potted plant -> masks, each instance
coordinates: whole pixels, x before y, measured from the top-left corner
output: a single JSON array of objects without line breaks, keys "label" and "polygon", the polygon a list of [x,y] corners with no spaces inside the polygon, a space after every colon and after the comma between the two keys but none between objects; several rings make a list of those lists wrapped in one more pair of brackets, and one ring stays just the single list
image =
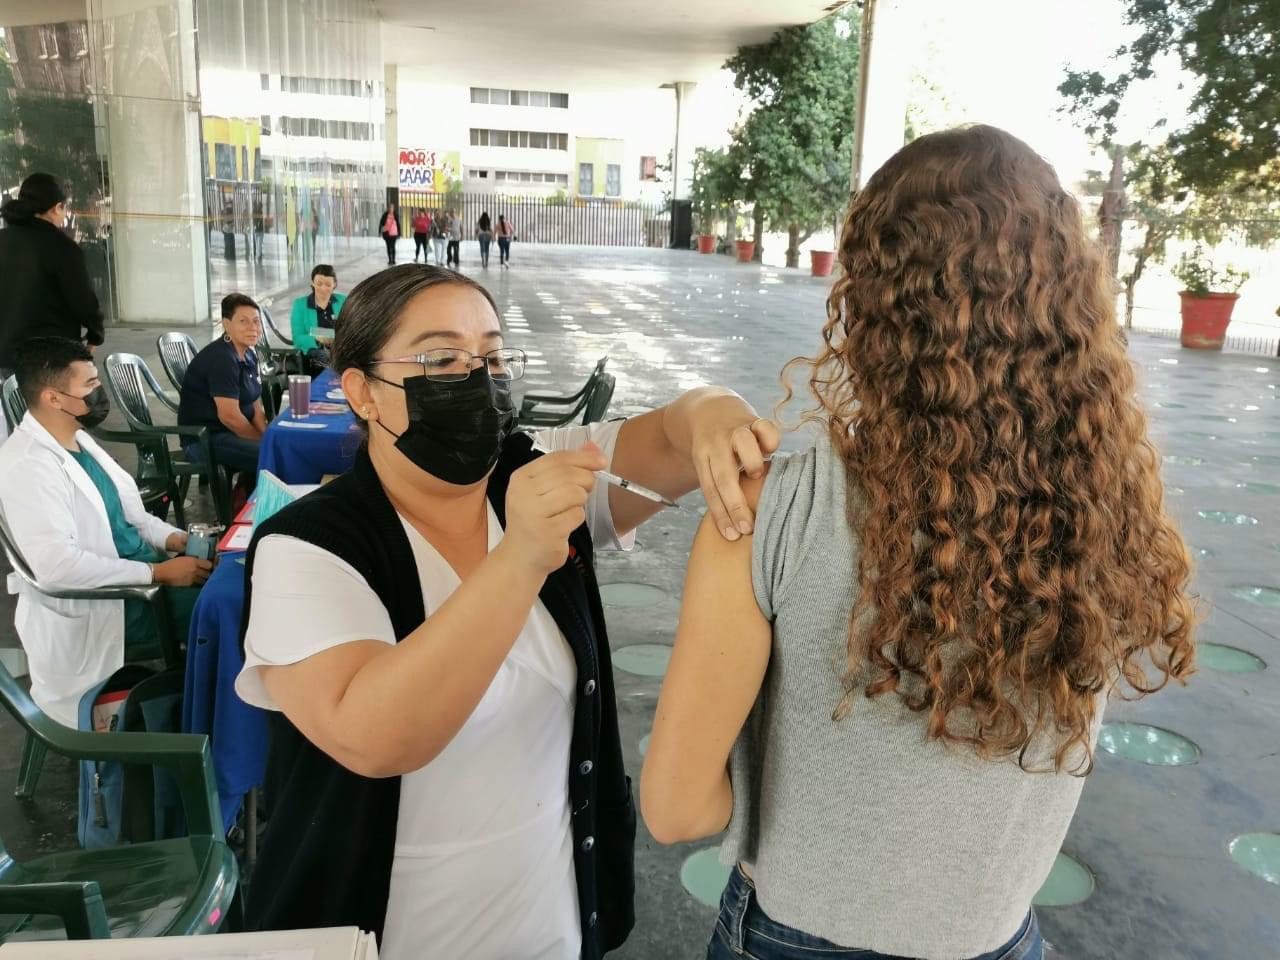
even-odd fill
[{"label": "potted plant", "polygon": [[691,206],[698,219],[697,248],[700,254],[714,254],[717,248],[717,226],[728,198],[723,195],[719,155],[724,151],[714,151],[700,148],[695,152],[690,196]]},{"label": "potted plant", "polygon": [[1239,297],[1238,290],[1248,278],[1248,274],[1228,266],[1219,270],[1201,246],[1197,245],[1191,253],[1184,253],[1172,273],[1185,287],[1180,293],[1181,305],[1181,345],[1192,349],[1221,350],[1235,304]]}]

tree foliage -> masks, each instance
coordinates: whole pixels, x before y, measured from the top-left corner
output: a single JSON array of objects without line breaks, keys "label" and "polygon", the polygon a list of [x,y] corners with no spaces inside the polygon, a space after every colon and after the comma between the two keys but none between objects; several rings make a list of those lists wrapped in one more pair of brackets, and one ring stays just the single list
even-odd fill
[{"label": "tree foliage", "polygon": [[782,29],[765,43],[741,48],[725,65],[734,74],[736,86],[756,104],[750,114],[734,128],[725,162],[738,163],[741,174],[741,200],[756,204],[772,227],[788,230],[791,243],[786,257],[789,267],[798,263],[798,245],[819,229],[834,224],[846,206],[850,191],[850,166],[859,59],[858,33],[860,10],[854,4],[812,25]]},{"label": "tree foliage", "polygon": [[1126,22],[1141,31],[1135,42],[1117,47],[1113,56],[1121,72],[1111,80],[1096,71],[1071,71],[1058,90],[1068,98],[1067,110],[1084,121],[1088,132],[1108,143],[1115,138],[1122,101],[1133,85],[1153,77],[1158,58],[1171,53],[1195,79],[1187,125],[1172,131],[1167,142],[1169,158],[1182,184],[1203,194],[1220,192],[1224,186],[1280,193],[1280,31],[1280,3],[1275,0],[1126,0]]},{"label": "tree foliage", "polygon": [[[1170,240],[1186,240],[1213,246],[1229,240],[1251,246],[1268,246],[1280,237],[1280,199],[1255,188],[1248,177],[1240,176],[1207,193],[1189,188],[1182,179],[1176,156],[1170,148],[1135,144],[1126,148],[1125,205],[1119,214],[1136,229],[1137,242],[1128,248],[1128,269],[1119,277],[1126,295],[1126,326],[1131,326],[1135,287],[1150,262],[1164,262]],[[1084,186],[1088,192],[1099,192],[1106,182],[1099,172]]]},{"label": "tree foliage", "polygon": [[699,148],[695,151],[692,167],[692,180],[690,199],[694,213],[699,217],[699,232],[706,234],[715,233],[717,223],[725,219],[744,191],[742,161],[736,153],[724,148],[711,149]]}]

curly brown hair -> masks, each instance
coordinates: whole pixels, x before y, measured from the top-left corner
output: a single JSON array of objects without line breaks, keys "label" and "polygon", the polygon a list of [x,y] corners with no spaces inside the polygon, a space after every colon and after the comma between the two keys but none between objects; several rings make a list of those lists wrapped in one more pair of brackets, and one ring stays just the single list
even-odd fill
[{"label": "curly brown hair", "polygon": [[910,709],[927,713],[928,737],[969,747],[987,759],[1045,753],[1055,771],[1089,772],[1102,696],[1127,683],[1126,696],[1141,697],[1192,673],[1194,610],[1186,591],[1192,570],[1186,545],[1164,510],[1159,465],[1114,312],[1114,292],[1099,250],[1086,235],[1079,210],[1048,163],[1017,138],[991,126],[976,126],[924,136],[897,152],[852,200],[838,246],[843,273],[832,288],[819,356],[791,361],[809,368],[809,386],[819,405],[806,418],[824,423],[854,482],[849,519],[860,539],[859,593],[850,618],[839,720],[850,712],[859,689],[869,698],[895,691]]}]

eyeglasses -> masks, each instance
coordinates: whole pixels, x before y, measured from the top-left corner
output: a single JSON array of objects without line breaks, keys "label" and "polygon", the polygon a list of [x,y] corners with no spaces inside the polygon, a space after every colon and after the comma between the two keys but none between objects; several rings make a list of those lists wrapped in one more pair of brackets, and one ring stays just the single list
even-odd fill
[{"label": "eyeglasses", "polygon": [[406,357],[374,361],[374,365],[392,363],[418,365],[426,379],[439,382],[455,382],[466,380],[479,360],[485,365],[491,378],[496,381],[513,381],[523,378],[527,357],[523,349],[498,349],[482,355],[475,355],[460,349],[444,348]]}]

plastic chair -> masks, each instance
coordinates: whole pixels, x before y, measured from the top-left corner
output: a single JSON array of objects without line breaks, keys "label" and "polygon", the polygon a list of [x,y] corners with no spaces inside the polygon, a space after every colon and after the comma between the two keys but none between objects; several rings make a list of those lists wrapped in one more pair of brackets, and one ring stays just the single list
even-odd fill
[{"label": "plastic chair", "polygon": [[[147,602],[154,616],[167,669],[185,665],[185,654],[175,626],[168,597],[161,586],[157,584],[59,590],[40,584],[16,544],[0,509],[0,545],[14,571],[24,582],[43,595],[55,599],[114,600],[136,599]],[[29,736],[23,750],[15,796],[19,798],[28,798],[33,795],[42,770],[45,751],[44,745]]]},{"label": "plastic chair", "polygon": [[263,338],[257,349],[260,359],[265,358],[273,368],[271,375],[273,379],[282,378],[287,388],[287,376],[291,373],[306,374],[306,363],[303,351],[293,346],[293,341],[275,325],[267,302],[259,302],[258,307],[262,320]]},{"label": "plastic chair", "polygon": [[582,423],[587,424],[603,421],[616,387],[616,380],[613,375],[602,373],[598,379],[594,388],[589,395],[584,411]]},{"label": "plastic chair", "polygon": [[0,664],[0,702],[42,749],[78,760],[98,760],[149,765],[167,770],[178,784],[189,836],[97,850],[64,852],[19,863],[0,845],[0,942],[215,934],[223,925],[236,930],[244,925],[237,863],[221,832],[221,819],[210,752],[205,736],[184,734],[97,733],[72,730],[45,716],[9,673]]},{"label": "plastic chair", "polygon": [[[176,524],[185,527],[185,513],[167,451],[162,444],[141,440],[132,433],[98,427],[89,433],[101,442],[130,444],[137,447],[139,468],[149,464],[153,469],[145,475],[141,469],[134,477],[146,510],[161,519],[167,516],[170,504],[174,506]],[[6,421],[11,434],[21,421],[27,410],[26,400],[17,385],[15,376],[10,375],[0,389]]]},{"label": "plastic chair", "polygon": [[[215,510],[219,523],[230,524],[230,478],[218,464],[213,452],[208,428],[204,426],[156,424],[151,412],[148,396],[156,398],[176,414],[177,406],[164,393],[149,367],[141,357],[134,354],[110,354],[105,364],[106,382],[115,404],[125,416],[131,430],[139,436],[163,443],[177,486],[176,504],[183,503],[193,475],[206,478],[211,486]],[[195,461],[189,460],[184,450],[168,450],[168,436],[194,437],[200,448],[200,457]]]},{"label": "plastic chair", "polygon": [[608,359],[607,355],[599,360],[595,368],[581,389],[569,396],[533,393],[526,394],[522,399],[518,422],[520,427],[551,427],[562,426],[573,422],[584,412],[591,395],[604,372]]},{"label": "plastic chair", "polygon": [[194,342],[186,333],[171,332],[161,335],[157,340],[157,349],[164,372],[175,388],[180,394],[185,374],[197,351]]},{"label": "plastic chair", "polygon": [[3,386],[0,390],[0,403],[3,407],[5,419],[10,435],[21,422],[28,408],[26,400],[17,385],[16,376],[11,375],[4,380]]}]

